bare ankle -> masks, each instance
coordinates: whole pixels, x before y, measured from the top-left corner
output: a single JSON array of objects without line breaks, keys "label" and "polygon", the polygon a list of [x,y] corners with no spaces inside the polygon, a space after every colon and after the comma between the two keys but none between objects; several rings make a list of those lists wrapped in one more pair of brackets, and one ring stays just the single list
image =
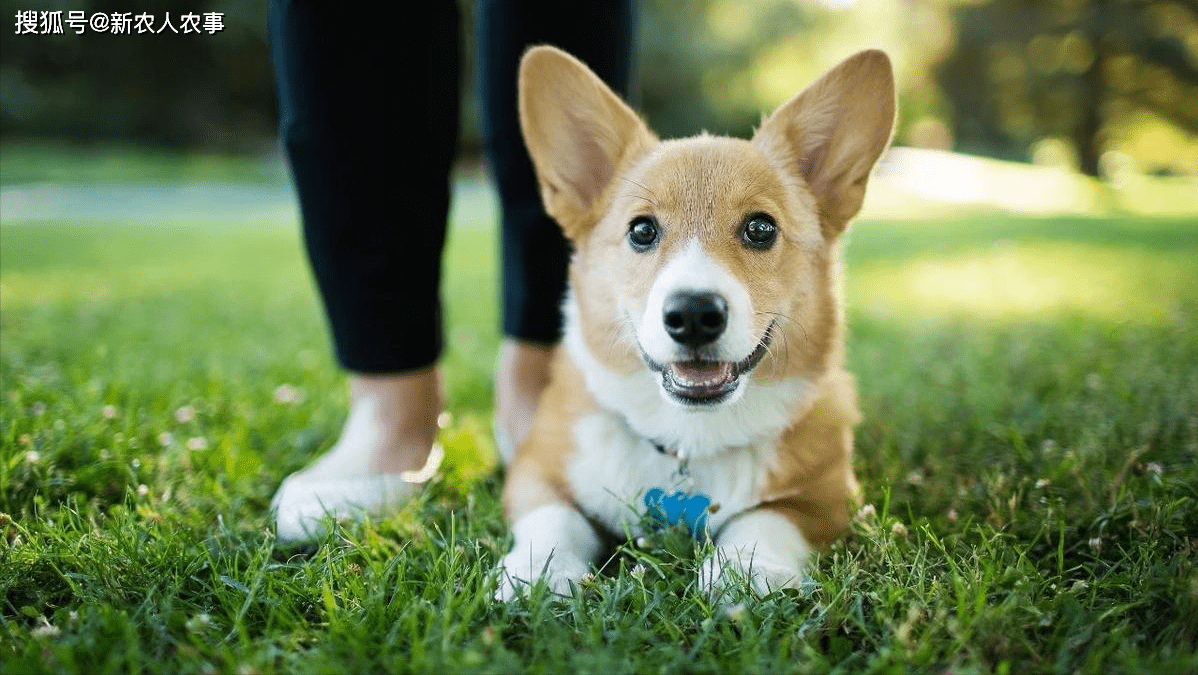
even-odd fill
[{"label": "bare ankle", "polygon": [[340,442],[374,446],[369,453],[368,466],[362,468],[371,473],[393,473],[422,468],[437,434],[437,420],[443,409],[444,399],[439,370],[434,366],[422,370],[396,374],[371,374],[351,373],[349,377],[350,399],[350,413]]},{"label": "bare ankle", "polygon": [[509,338],[505,338],[500,347],[496,370],[496,416],[499,423],[517,446],[521,444],[531,429],[537,405],[541,394],[548,383],[553,347]]},{"label": "bare ankle", "polygon": [[444,397],[439,369],[435,365],[421,370],[394,374],[371,374],[351,373],[349,377],[350,399],[351,407],[367,400],[374,400],[379,406],[379,421],[388,427],[405,434],[418,433],[435,434],[436,421],[444,407]]}]

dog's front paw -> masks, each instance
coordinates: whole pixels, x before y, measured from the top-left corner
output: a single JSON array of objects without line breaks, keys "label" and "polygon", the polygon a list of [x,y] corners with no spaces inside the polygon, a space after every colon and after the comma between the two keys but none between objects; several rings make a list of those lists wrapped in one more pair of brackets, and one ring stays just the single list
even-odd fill
[{"label": "dog's front paw", "polygon": [[495,595],[496,600],[507,601],[515,598],[522,589],[542,579],[553,594],[567,596],[571,594],[570,583],[578,581],[589,572],[589,566],[599,553],[600,542],[596,533],[585,517],[575,509],[565,504],[547,504],[523,515],[513,524],[514,544],[510,552],[501,559],[498,572],[498,588]]},{"label": "dog's front paw", "polygon": [[571,583],[577,583],[590,571],[587,563],[577,557],[550,555],[547,559],[533,560],[526,551],[519,553],[512,551],[501,560],[498,570],[498,587],[494,596],[497,601],[507,602],[513,600],[524,590],[528,589],[538,581],[544,581],[549,591],[555,595],[564,596],[571,596]]},{"label": "dog's front paw", "polygon": [[802,588],[809,582],[800,566],[770,559],[763,556],[754,556],[751,552],[723,549],[718,549],[715,554],[704,562],[700,569],[700,587],[710,597],[717,600],[727,592],[747,581],[754,592],[762,596],[784,588]]},{"label": "dog's front paw", "polygon": [[703,563],[700,573],[701,587],[716,600],[726,591],[747,582],[756,594],[765,595],[784,588],[803,589],[811,583],[803,572],[811,550],[802,534],[784,514],[768,508],[758,508],[739,515],[725,525],[718,539],[714,555]]}]

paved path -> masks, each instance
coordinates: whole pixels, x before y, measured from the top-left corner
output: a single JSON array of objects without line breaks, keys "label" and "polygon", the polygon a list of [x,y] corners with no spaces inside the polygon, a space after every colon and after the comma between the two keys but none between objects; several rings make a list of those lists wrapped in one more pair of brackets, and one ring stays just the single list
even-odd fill
[{"label": "paved path", "polygon": [[[7,224],[35,224],[49,222],[154,224],[159,223],[241,224],[248,223],[263,223],[293,226],[298,222],[298,210],[290,184],[263,184],[198,182],[174,184],[41,184],[0,187],[0,222]],[[457,226],[482,229],[492,227],[497,216],[495,195],[490,185],[482,178],[461,177],[455,183],[452,219]]]},{"label": "paved path", "polygon": [[[1022,215],[1086,214],[1105,208],[1111,199],[1095,181],[1059,169],[978,158],[943,152],[895,148],[883,159],[871,181],[861,218],[922,219],[940,216],[957,216],[975,211],[1002,211]],[[34,224],[48,222],[158,224],[202,223],[215,225],[257,223],[294,227],[299,220],[291,184],[201,183],[168,184],[49,184],[0,187],[0,222]],[[490,230],[496,227],[498,216],[494,188],[484,173],[466,171],[456,174],[452,219],[455,228]],[[1193,213],[1198,201],[1190,198],[1181,201],[1180,212]],[[1121,205],[1125,211],[1138,212],[1130,202]],[[1192,191],[1191,181],[1176,189]],[[1156,213],[1161,207],[1151,205],[1147,212]]]}]

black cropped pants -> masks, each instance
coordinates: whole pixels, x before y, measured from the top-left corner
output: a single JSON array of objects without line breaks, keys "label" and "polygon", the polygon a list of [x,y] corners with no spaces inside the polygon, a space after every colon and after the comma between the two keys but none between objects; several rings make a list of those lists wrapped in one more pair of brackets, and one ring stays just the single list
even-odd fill
[{"label": "black cropped pants", "polygon": [[[460,16],[456,2],[425,3],[409,15],[397,5],[373,24],[323,3],[270,0],[269,29],[280,111],[280,134],[298,196],[306,249],[324,306],[339,363],[357,373],[392,373],[420,369],[437,361],[444,346],[441,292],[441,266],[450,196],[450,175],[457,147],[460,99]],[[519,130],[515,83],[520,56],[530,44],[554,44],[576,55],[625,97],[629,91],[634,23],[632,0],[479,0],[475,5],[478,91],[487,152],[500,197],[503,332],[510,337],[543,344],[557,342],[561,330],[560,302],[565,288],[569,249],[556,224],[543,212],[533,170]]]}]

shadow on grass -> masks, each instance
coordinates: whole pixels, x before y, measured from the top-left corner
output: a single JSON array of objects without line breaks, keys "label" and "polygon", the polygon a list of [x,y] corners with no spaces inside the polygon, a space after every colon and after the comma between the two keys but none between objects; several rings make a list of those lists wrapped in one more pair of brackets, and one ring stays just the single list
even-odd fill
[{"label": "shadow on grass", "polygon": [[1045,244],[1067,244],[1113,248],[1122,251],[1140,251],[1167,254],[1198,250],[1198,222],[1193,218],[1095,217],[1070,217],[1026,218],[997,215],[981,215],[972,217],[948,220],[916,221],[896,221],[876,220],[855,222],[850,229],[846,251],[853,264],[896,263],[931,255],[946,257],[991,250],[995,247],[1017,243],[1021,246],[1033,248]]}]

